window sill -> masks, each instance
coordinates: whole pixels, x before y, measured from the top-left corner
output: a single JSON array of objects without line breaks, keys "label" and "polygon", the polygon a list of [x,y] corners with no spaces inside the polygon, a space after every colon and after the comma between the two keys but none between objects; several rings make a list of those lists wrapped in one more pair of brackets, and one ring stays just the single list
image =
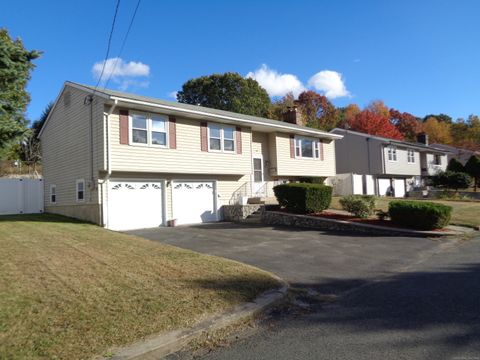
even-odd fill
[{"label": "window sill", "polygon": [[138,147],[149,148],[153,148],[168,149],[169,147],[170,146],[164,145],[157,145],[151,144],[133,143],[129,143],[130,146]]}]

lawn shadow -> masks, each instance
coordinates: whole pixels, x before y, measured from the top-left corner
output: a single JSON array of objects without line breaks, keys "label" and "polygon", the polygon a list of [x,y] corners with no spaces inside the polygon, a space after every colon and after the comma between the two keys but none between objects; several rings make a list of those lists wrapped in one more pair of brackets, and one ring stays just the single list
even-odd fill
[{"label": "lawn shadow", "polygon": [[82,223],[87,224],[91,224],[91,223],[77,219],[61,215],[48,213],[43,213],[39,214],[26,214],[4,215],[0,215],[0,222],[36,222],[59,223],[76,223],[80,224]]}]

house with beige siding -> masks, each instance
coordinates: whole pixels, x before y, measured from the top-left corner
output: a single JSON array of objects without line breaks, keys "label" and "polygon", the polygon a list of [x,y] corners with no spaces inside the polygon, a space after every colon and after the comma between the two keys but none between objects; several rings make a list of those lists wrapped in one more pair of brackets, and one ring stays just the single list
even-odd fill
[{"label": "house with beige siding", "polygon": [[391,195],[397,197],[404,197],[411,190],[422,185],[425,179],[441,171],[445,171],[447,166],[447,151],[429,146],[428,141],[428,136],[424,134],[419,135],[416,143],[401,141],[344,129],[335,128],[330,132],[344,137],[340,140],[335,142],[337,175],[329,181],[337,188],[337,195],[359,194],[380,195],[380,196]]},{"label": "house with beige siding", "polygon": [[290,122],[267,119],[197,106],[172,102],[104,89],[96,90],[92,87],[66,81],[39,135],[42,147],[45,194],[45,211],[90,221],[114,230],[123,230],[161,226],[174,222],[179,225],[218,221],[222,220],[222,206],[246,202],[250,199],[266,198],[273,195],[273,186],[286,181],[294,181],[302,177],[327,177],[335,175],[335,141],[343,136],[298,125],[296,109],[291,109],[287,118]]}]

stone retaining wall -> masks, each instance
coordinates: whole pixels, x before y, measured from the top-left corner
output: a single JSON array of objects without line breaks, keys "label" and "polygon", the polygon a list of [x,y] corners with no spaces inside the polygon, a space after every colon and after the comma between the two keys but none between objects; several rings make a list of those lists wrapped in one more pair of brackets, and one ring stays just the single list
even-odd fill
[{"label": "stone retaining wall", "polygon": [[385,229],[380,227],[366,224],[351,223],[346,221],[329,219],[312,216],[291,214],[283,212],[271,211],[265,211],[262,216],[262,223],[269,225],[280,225],[292,227],[311,228],[323,230],[349,232],[387,236],[421,236],[421,233],[417,232],[412,232],[408,230]]},{"label": "stone retaining wall", "polygon": [[263,204],[248,204],[246,205],[225,205],[221,208],[223,208],[223,218],[225,221],[240,222],[263,207]]}]

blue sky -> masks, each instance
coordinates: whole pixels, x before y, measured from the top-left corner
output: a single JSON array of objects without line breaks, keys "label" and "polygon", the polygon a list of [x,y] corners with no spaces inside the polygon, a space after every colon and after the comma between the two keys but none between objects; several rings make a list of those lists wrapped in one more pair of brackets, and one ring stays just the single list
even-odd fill
[{"label": "blue sky", "polygon": [[[446,113],[455,118],[480,113],[480,2],[473,0],[375,1],[279,1],[244,0],[240,1],[168,1],[142,0],[132,31],[109,87],[166,99],[188,79],[202,75],[232,71],[257,78],[272,95],[281,94],[289,89],[297,92],[304,88],[312,88],[327,94],[338,107],[355,102],[362,106],[375,99],[382,99],[389,106],[421,116],[430,113]],[[35,120],[48,102],[54,100],[65,80],[95,85],[96,81],[92,72],[95,63],[103,61],[116,0],[48,1],[4,0],[0,14],[0,26],[8,28],[13,37],[20,37],[28,48],[43,51],[28,87],[32,98],[27,115]],[[116,57],[137,0],[122,0],[113,39],[110,57]]]}]

